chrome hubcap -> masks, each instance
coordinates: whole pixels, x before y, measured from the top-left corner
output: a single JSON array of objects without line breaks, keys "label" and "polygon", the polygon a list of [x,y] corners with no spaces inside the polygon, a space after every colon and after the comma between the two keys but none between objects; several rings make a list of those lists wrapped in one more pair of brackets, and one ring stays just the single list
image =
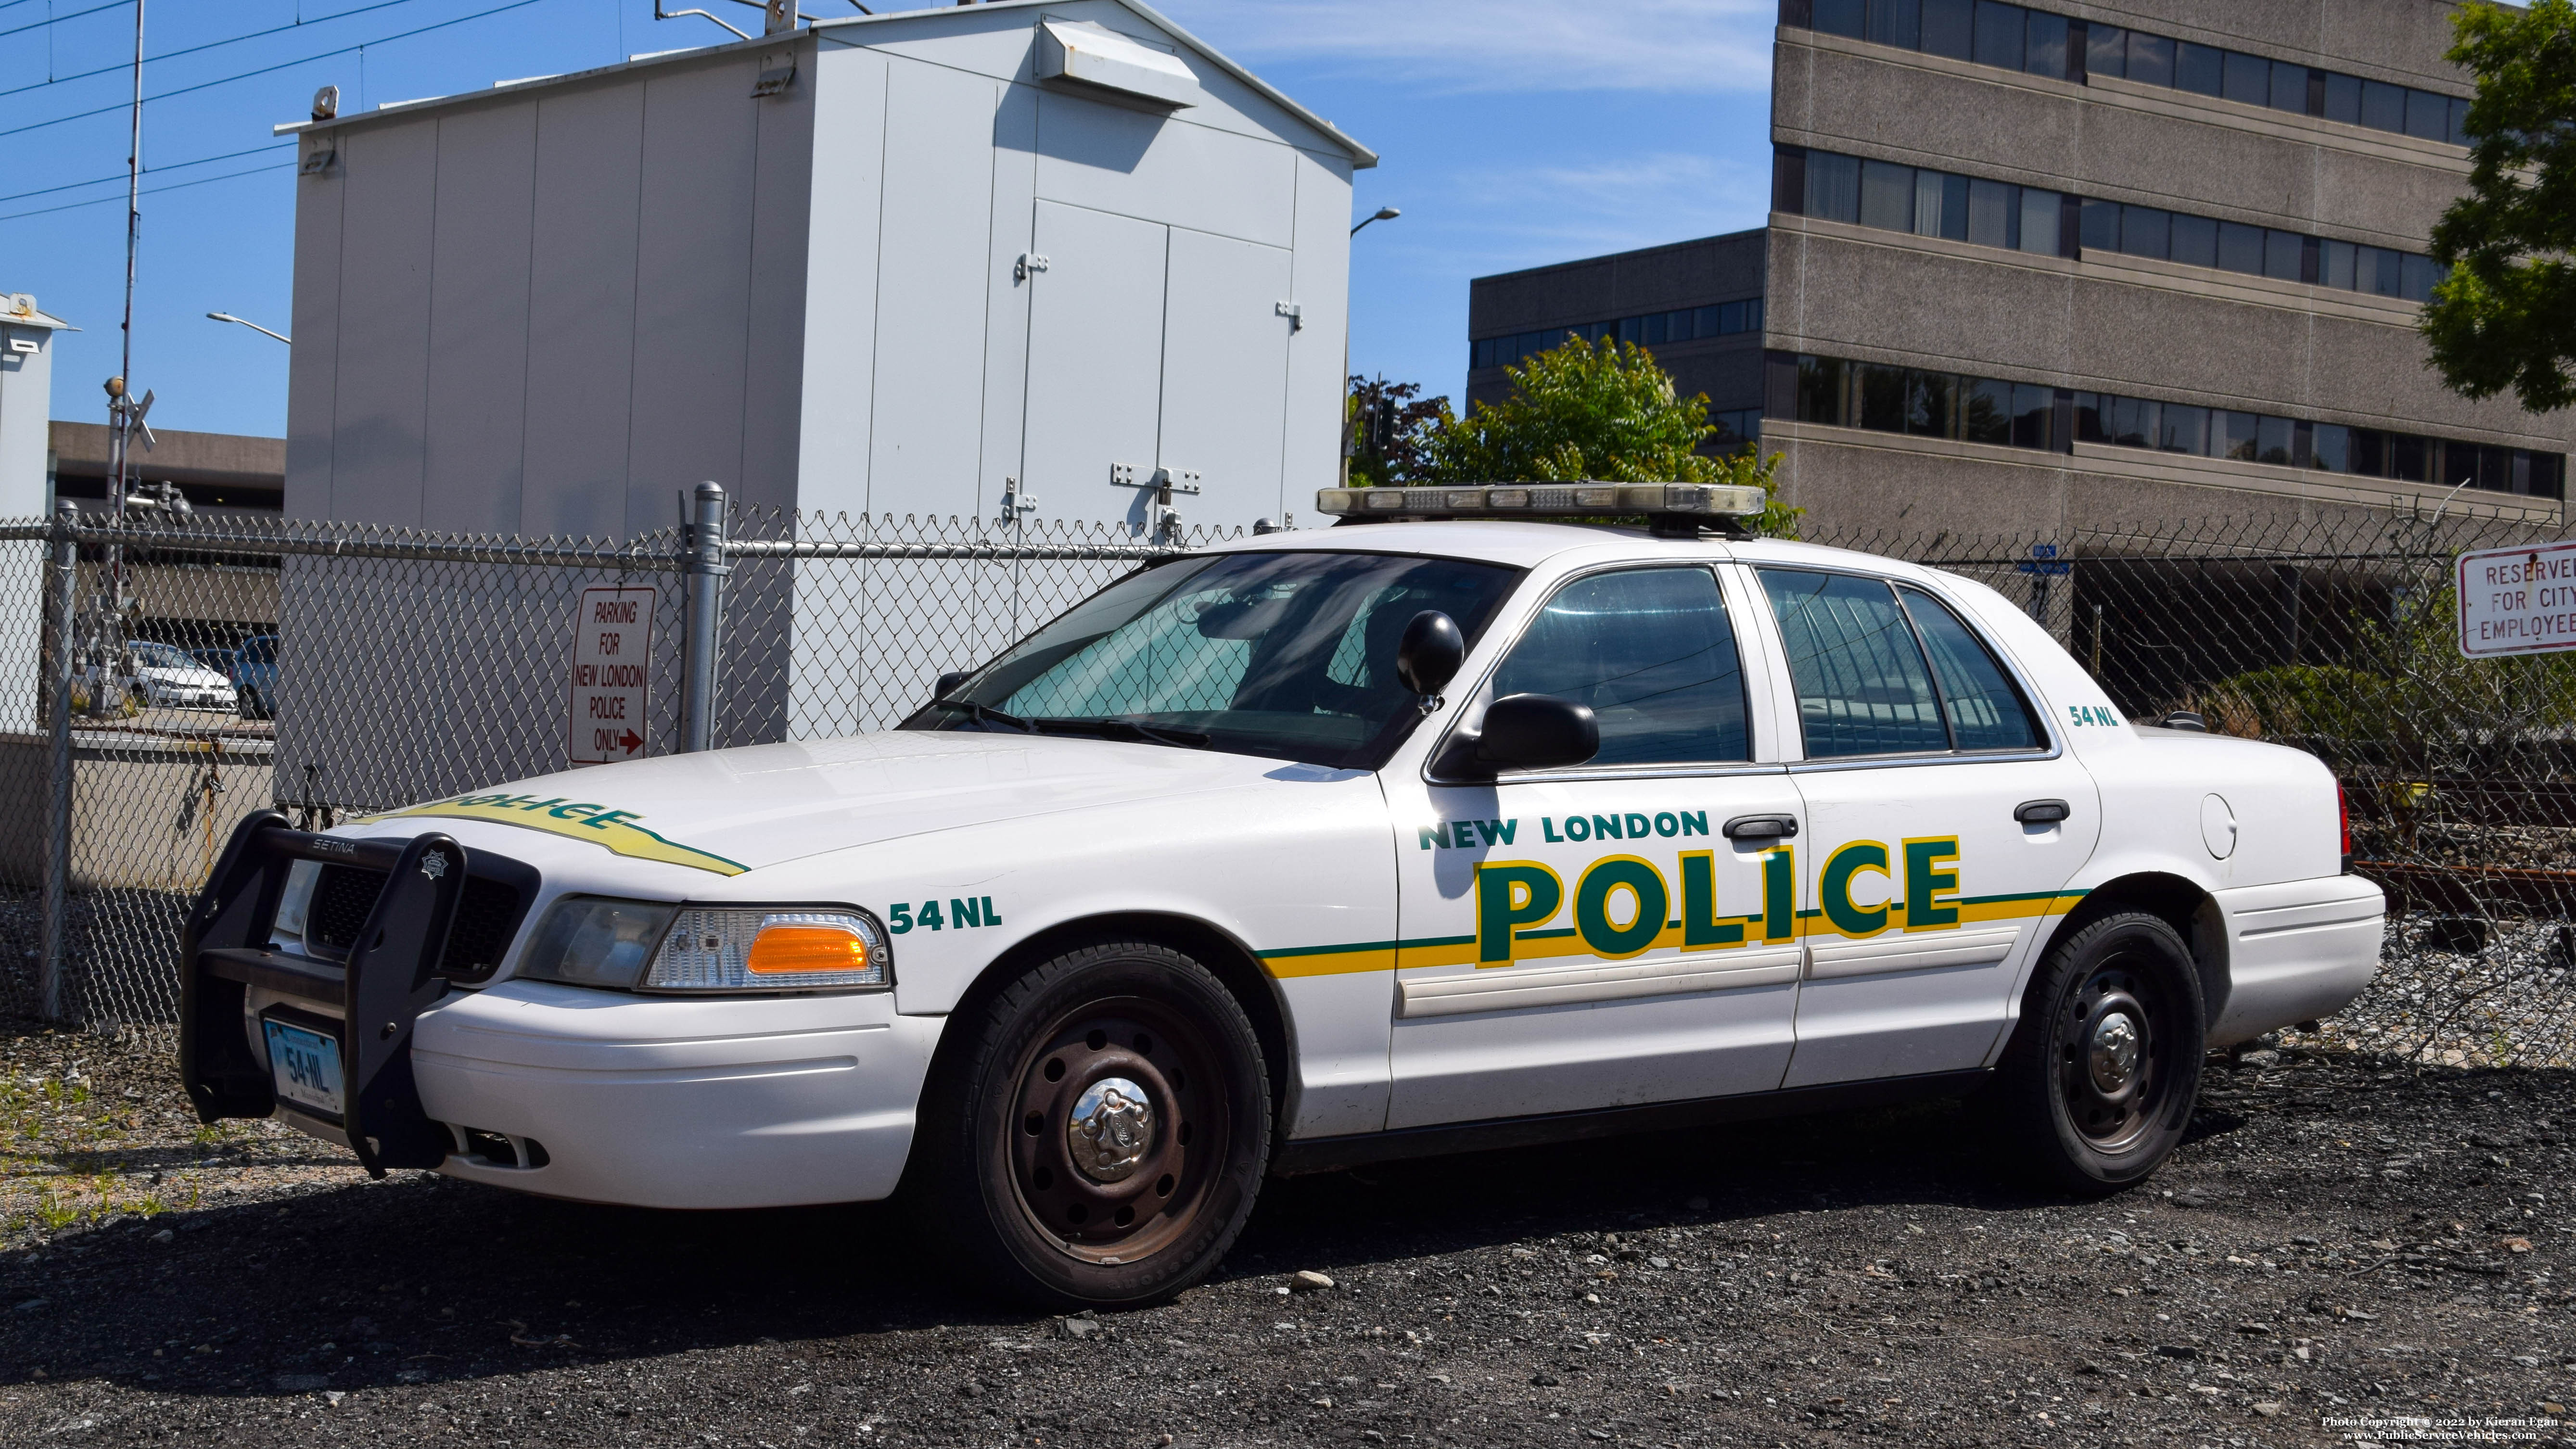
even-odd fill
[{"label": "chrome hubcap", "polygon": [[1104,1183],[1121,1182],[1133,1174],[1154,1149],[1155,1118],[1146,1090],[1133,1081],[1122,1077],[1107,1077],[1093,1083],[1079,1096],[1067,1120],[1067,1145],[1074,1165],[1090,1179]]},{"label": "chrome hubcap", "polygon": [[2095,1087],[2106,1097],[2116,1098],[2126,1093],[2135,1083],[2140,1053],[2140,1036],[2135,1022],[2127,1012],[2114,1011],[2100,1016],[2091,1034],[2088,1053],[2088,1067]]}]

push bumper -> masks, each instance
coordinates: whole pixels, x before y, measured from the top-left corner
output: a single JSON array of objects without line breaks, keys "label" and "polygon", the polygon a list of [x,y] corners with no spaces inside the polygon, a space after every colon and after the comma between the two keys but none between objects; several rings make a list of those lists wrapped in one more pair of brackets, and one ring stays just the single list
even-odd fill
[{"label": "push bumper", "polygon": [[663,1208],[741,1208],[870,1200],[893,1192],[910,1148],[918,1097],[944,1019],[896,1015],[891,993],[694,1000],[639,996],[538,982],[509,982],[446,999],[418,1020],[411,1058],[424,1110],[471,1142],[508,1141],[521,1151],[458,1152],[442,1168],[449,1175],[557,1197]]},{"label": "push bumper", "polygon": [[2218,891],[2213,894],[2225,924],[2230,971],[2228,996],[2206,1039],[2214,1046],[2232,1045],[2281,1026],[2334,1014],[2360,993],[2377,971],[2384,929],[2385,899],[2380,887],[2363,877],[2345,875]]},{"label": "push bumper", "polygon": [[[408,1049],[416,1016],[448,990],[436,973],[468,876],[466,852],[454,839],[435,831],[405,840],[354,840],[297,832],[274,810],[255,812],[236,827],[205,890],[193,902],[183,929],[179,1055],[183,1084],[202,1120],[280,1116],[315,1135],[348,1145],[373,1176],[392,1168],[435,1167],[446,1157],[451,1137],[422,1112],[412,1078]],[[345,959],[337,962],[276,950],[269,937],[289,871],[300,859],[380,871],[386,878]],[[336,1042],[343,1086],[338,1112],[280,1108],[265,1047],[254,1043],[260,1016],[273,1011]]]}]

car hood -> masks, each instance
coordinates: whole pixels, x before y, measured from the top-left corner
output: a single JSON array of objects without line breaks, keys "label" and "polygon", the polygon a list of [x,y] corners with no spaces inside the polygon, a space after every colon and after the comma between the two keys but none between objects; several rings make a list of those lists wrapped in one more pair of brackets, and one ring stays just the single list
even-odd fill
[{"label": "car hood", "polygon": [[379,816],[358,825],[358,833],[411,833],[431,819],[486,821],[593,843],[610,852],[731,875],[825,852],[926,833],[1113,804],[1231,789],[1268,777],[1325,778],[1351,773],[1242,755],[1104,740],[997,733],[906,731],[668,756],[541,776]]}]

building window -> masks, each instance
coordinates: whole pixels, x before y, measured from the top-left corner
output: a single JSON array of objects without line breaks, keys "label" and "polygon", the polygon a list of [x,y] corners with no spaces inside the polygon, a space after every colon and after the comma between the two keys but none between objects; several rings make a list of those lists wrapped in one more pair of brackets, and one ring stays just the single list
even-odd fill
[{"label": "building window", "polygon": [[2040,450],[2055,446],[2055,391],[2047,386],[1959,375],[1947,372],[1802,355],[1797,358],[1796,421]]},{"label": "building window", "polygon": [[2072,393],[2076,440],[2360,476],[2435,483],[2556,499],[2564,497],[2565,455],[2507,448],[2259,414],[2081,391]]},{"label": "building window", "polygon": [[1720,451],[1732,452],[1759,439],[1761,408],[1713,410],[1708,417],[1715,434],[1707,441]]},{"label": "building window", "polygon": [[2046,255],[2060,255],[2066,241],[2059,217],[2065,198],[2058,192],[1819,151],[1782,148],[1780,168],[1803,167],[1806,216]]},{"label": "building window", "polygon": [[1471,341],[1471,370],[1514,365],[1528,356],[1561,345],[1572,338],[1594,341],[1612,339],[1650,346],[1760,332],[1763,325],[1763,300],[1757,296],[1720,304],[1637,315],[1608,321],[1550,328]]},{"label": "building window", "polygon": [[2079,234],[2084,248],[2164,259],[2182,263],[2425,302],[2441,275],[2428,256],[2169,212],[2159,209],[2087,198],[2081,204]]},{"label": "building window", "polygon": [[2110,25],[2071,20],[2063,15],[1990,0],[1782,0],[1781,23],[2024,73],[2081,82],[2107,75],[2147,85],[2172,87],[2244,104],[2464,146],[2467,98],[2380,82]]},{"label": "building window", "polygon": [[2148,399],[1819,356],[1774,354],[1767,365],[1784,385],[1771,393],[1774,406],[1799,422],[2036,450],[2064,450],[2077,441],[2360,476],[2433,483],[2563,501],[2567,455]]}]

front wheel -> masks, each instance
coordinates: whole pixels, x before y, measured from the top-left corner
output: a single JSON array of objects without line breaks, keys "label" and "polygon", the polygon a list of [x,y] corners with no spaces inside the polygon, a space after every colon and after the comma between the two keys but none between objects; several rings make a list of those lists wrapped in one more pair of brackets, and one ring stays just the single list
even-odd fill
[{"label": "front wheel", "polygon": [[1104,942],[1069,951],[1021,975],[949,1025],[962,1035],[941,1061],[926,1095],[912,1187],[927,1220],[995,1289],[1055,1305],[1140,1306],[1170,1297],[1214,1269],[1249,1218],[1267,1162],[1271,1107],[1260,1041],[1239,1003],[1205,967],[1176,950],[1151,942]]},{"label": "front wheel", "polygon": [[2019,1024],[1998,1070],[1998,1102],[2009,1134],[2034,1173],[2057,1187],[2097,1195],[2129,1186],[2149,1175],[2177,1146],[2192,1115],[2204,1048],[2204,1001],[2189,951],[2170,923],[2146,913],[2123,913],[2094,920],[2051,948],[2032,983]]}]

